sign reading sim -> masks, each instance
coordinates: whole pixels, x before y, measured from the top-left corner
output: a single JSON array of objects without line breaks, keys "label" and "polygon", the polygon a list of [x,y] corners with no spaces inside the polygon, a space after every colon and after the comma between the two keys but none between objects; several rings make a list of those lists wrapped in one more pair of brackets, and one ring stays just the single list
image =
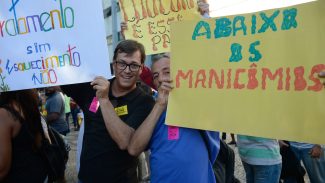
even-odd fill
[{"label": "sign reading sim", "polygon": [[6,91],[50,86],[91,81],[95,75],[112,76],[109,69],[108,55],[106,44],[103,18],[100,0],[91,1],[87,0],[81,5],[77,0],[66,1],[58,0],[32,0],[22,1],[18,0],[0,1],[0,54],[0,91]]}]

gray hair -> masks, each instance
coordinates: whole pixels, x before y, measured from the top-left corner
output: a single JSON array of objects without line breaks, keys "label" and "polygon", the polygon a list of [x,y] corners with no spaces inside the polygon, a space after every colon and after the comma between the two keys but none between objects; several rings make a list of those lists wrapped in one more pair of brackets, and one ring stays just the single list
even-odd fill
[{"label": "gray hair", "polygon": [[170,54],[168,52],[164,52],[166,53],[154,54],[152,56],[152,64],[153,64],[159,60],[163,58],[167,58],[170,59]]}]

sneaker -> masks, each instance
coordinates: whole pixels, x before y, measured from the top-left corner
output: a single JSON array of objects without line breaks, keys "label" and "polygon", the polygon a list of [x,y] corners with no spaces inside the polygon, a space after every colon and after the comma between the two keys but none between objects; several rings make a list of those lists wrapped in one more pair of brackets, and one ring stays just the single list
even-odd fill
[{"label": "sneaker", "polygon": [[236,145],[236,141],[232,141],[227,144],[229,145]]}]

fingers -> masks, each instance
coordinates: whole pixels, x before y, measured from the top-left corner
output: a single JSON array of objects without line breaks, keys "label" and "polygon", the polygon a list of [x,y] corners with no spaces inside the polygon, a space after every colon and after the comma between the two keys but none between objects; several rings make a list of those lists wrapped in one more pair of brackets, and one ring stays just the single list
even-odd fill
[{"label": "fingers", "polygon": [[[321,71],[318,75],[319,78],[324,79],[325,79],[325,71]],[[323,81],[323,84],[325,88],[325,81]]]},{"label": "fingers", "polygon": [[166,106],[168,102],[169,91],[165,90],[159,90],[157,100],[156,98],[156,103],[164,107],[166,107]]},{"label": "fingers", "polygon": [[161,78],[160,81],[161,82],[167,82],[172,83],[174,81],[168,77],[163,77],[165,78]]},{"label": "fingers", "polygon": [[158,89],[159,91],[163,91],[164,90],[170,92],[174,87],[171,82],[161,82]]},{"label": "fingers", "polygon": [[106,90],[107,88],[107,86],[105,85],[99,85],[95,84],[97,85],[93,85],[93,89],[96,90]]},{"label": "fingers", "polygon": [[312,158],[319,158],[320,157],[320,153],[316,152],[318,151],[311,150],[310,155]]},{"label": "fingers", "polygon": [[91,83],[91,86],[93,86],[93,89],[96,90],[96,94],[97,98],[108,98],[109,86],[110,85],[109,81],[105,78],[101,76],[96,77]]},{"label": "fingers", "polygon": [[98,77],[94,77],[96,78],[90,83],[93,87],[95,85],[99,85],[103,84],[108,83],[107,79],[101,76],[96,76]]},{"label": "fingers", "polygon": [[162,82],[160,82],[160,84],[158,88],[158,94],[157,103],[161,105],[166,106],[168,102],[168,98],[170,91],[174,88],[172,84],[172,80],[168,79],[166,79]]},{"label": "fingers", "polygon": [[322,71],[317,75],[321,78],[325,78],[325,71]]},{"label": "fingers", "polygon": [[204,11],[208,11],[209,9],[209,4],[207,3],[202,2],[198,2],[198,6],[200,10]]},{"label": "fingers", "polygon": [[310,152],[310,156],[313,158],[320,158],[320,157],[322,153],[322,149],[319,145],[315,145],[311,150]]},{"label": "fingers", "polygon": [[201,14],[208,13],[209,13],[209,4],[201,1],[199,2],[198,3],[198,7],[199,11]]},{"label": "fingers", "polygon": [[121,30],[123,31],[124,30],[128,30],[128,26],[126,22],[121,22],[120,27],[121,25]]}]

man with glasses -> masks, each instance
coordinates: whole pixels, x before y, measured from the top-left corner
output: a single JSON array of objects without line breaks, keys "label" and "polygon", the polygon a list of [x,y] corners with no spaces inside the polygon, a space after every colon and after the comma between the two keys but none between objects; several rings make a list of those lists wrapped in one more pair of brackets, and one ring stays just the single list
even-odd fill
[{"label": "man with glasses", "polygon": [[[145,58],[145,53],[143,45],[133,40],[126,40],[119,43],[114,51],[113,62],[113,67],[115,74],[115,78],[109,81],[103,77],[96,77],[94,81],[90,83],[79,84],[62,87],[64,91],[74,99],[84,112],[85,120],[85,129],[80,164],[79,178],[81,183],[99,183],[103,182],[118,183],[138,183],[136,170],[137,164],[137,158],[129,155],[127,149],[130,139],[134,132],[140,125],[151,111],[154,102],[151,96],[145,94],[135,85],[141,73]],[[100,110],[95,109],[99,103]]]}]

